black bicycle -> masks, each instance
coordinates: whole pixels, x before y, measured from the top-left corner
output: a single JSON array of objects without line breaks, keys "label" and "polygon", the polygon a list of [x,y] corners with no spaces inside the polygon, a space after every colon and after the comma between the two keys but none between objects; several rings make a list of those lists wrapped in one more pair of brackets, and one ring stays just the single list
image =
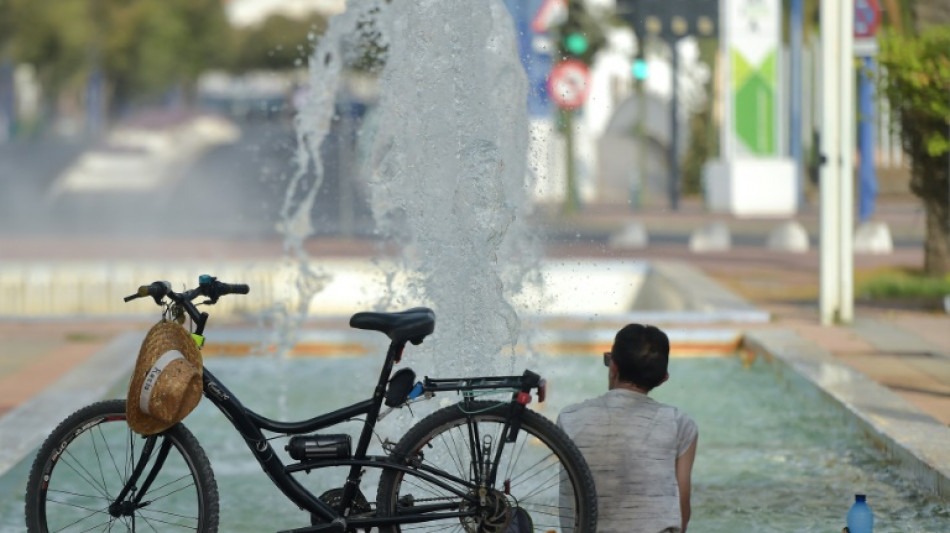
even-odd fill
[{"label": "black bicycle", "polygon": [[[275,421],[248,410],[206,366],[203,372],[203,394],[229,419],[269,478],[290,501],[310,515],[310,524],[290,531],[295,533],[423,530],[497,533],[534,531],[595,532],[597,513],[594,483],[585,460],[568,436],[545,417],[527,408],[534,390],[540,402],[544,400],[546,382],[530,370],[516,376],[416,380],[411,368],[392,373],[407,343],[418,345],[434,330],[435,316],[430,309],[421,307],[393,313],[363,312],[351,316],[350,327],[383,332],[391,340],[372,398],[299,422]],[[83,407],[59,424],[40,448],[31,470],[26,493],[26,520],[28,532],[149,531],[217,531],[219,515],[218,492],[212,468],[196,437],[181,422],[157,435],[144,437],[129,430],[124,400],[110,400]],[[248,285],[223,283],[208,275],[201,276],[197,288],[178,293],[165,281],[143,286],[125,301],[151,296],[173,318],[191,318],[196,342],[201,346],[208,313],[199,311],[194,300],[202,296],[204,304],[213,304],[226,294],[247,294]],[[383,406],[398,409],[448,391],[462,394],[461,402],[435,411],[414,425],[398,442],[382,441],[383,455],[367,455]],[[316,497],[294,477],[319,469],[342,466],[348,473],[341,486]],[[350,434],[314,433],[359,418],[364,422],[354,450]],[[370,501],[359,488],[361,479],[369,467],[381,470],[375,501]],[[497,401],[476,398],[490,390],[506,394]],[[270,444],[276,438],[288,438],[283,454]]]}]

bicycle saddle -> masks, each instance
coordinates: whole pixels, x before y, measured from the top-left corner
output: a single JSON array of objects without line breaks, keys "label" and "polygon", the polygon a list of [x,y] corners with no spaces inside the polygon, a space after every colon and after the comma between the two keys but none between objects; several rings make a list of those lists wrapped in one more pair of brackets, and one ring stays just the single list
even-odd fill
[{"label": "bicycle saddle", "polygon": [[435,318],[434,313],[430,308],[418,307],[399,312],[386,313],[380,312],[360,312],[353,315],[349,323],[351,327],[359,329],[380,331],[385,334],[394,342],[404,342],[408,341],[415,345],[420,344],[426,336],[434,332]]}]

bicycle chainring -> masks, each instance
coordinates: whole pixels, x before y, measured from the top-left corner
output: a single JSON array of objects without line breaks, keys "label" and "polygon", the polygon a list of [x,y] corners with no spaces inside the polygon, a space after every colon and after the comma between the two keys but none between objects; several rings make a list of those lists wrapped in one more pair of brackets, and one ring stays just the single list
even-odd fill
[{"label": "bicycle chainring", "polygon": [[[360,514],[371,513],[372,509],[368,501],[358,487],[354,496],[350,516],[355,516]],[[320,496],[320,500],[342,513],[341,505],[343,493],[343,488],[335,488],[325,492]],[[316,515],[311,515],[311,525],[318,525],[327,523]]]}]

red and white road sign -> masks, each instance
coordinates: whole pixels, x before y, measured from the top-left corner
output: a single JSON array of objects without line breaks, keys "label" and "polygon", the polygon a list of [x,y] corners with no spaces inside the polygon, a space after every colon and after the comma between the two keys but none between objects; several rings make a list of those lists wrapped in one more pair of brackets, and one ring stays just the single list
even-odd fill
[{"label": "red and white road sign", "polygon": [[576,109],[583,105],[589,92],[589,70],[586,64],[579,60],[569,59],[556,64],[550,72],[548,80],[548,90],[551,97],[558,106],[565,109]]},{"label": "red and white road sign", "polygon": [[867,38],[875,36],[881,22],[880,7],[878,0],[854,0],[854,11],[853,32],[855,38]]},{"label": "red and white road sign", "polygon": [[543,33],[553,26],[557,26],[564,22],[567,18],[568,12],[568,7],[567,0],[545,0],[532,20],[531,25],[532,30],[537,33]]}]

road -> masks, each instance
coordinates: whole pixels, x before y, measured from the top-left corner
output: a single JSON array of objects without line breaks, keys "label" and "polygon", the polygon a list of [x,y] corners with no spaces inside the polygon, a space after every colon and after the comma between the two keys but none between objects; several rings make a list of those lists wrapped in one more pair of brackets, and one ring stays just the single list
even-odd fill
[{"label": "road", "polygon": [[[288,182],[294,171],[297,143],[292,123],[286,120],[240,122],[240,138],[237,142],[213,147],[193,159],[177,163],[158,184],[138,190],[126,187],[91,190],[62,190],[63,174],[85,153],[101,151],[101,146],[91,143],[53,139],[31,142],[18,142],[0,146],[0,235],[8,237],[48,236],[103,237],[177,237],[268,239],[278,236],[277,228]],[[327,172],[312,217],[312,223],[317,234],[335,233],[339,227],[339,202],[335,200],[339,173],[336,139],[330,137],[322,149]],[[359,214],[360,231],[367,232],[368,210],[354,207]],[[304,183],[313,181],[312,172]],[[357,193],[355,203],[362,201]]]}]

